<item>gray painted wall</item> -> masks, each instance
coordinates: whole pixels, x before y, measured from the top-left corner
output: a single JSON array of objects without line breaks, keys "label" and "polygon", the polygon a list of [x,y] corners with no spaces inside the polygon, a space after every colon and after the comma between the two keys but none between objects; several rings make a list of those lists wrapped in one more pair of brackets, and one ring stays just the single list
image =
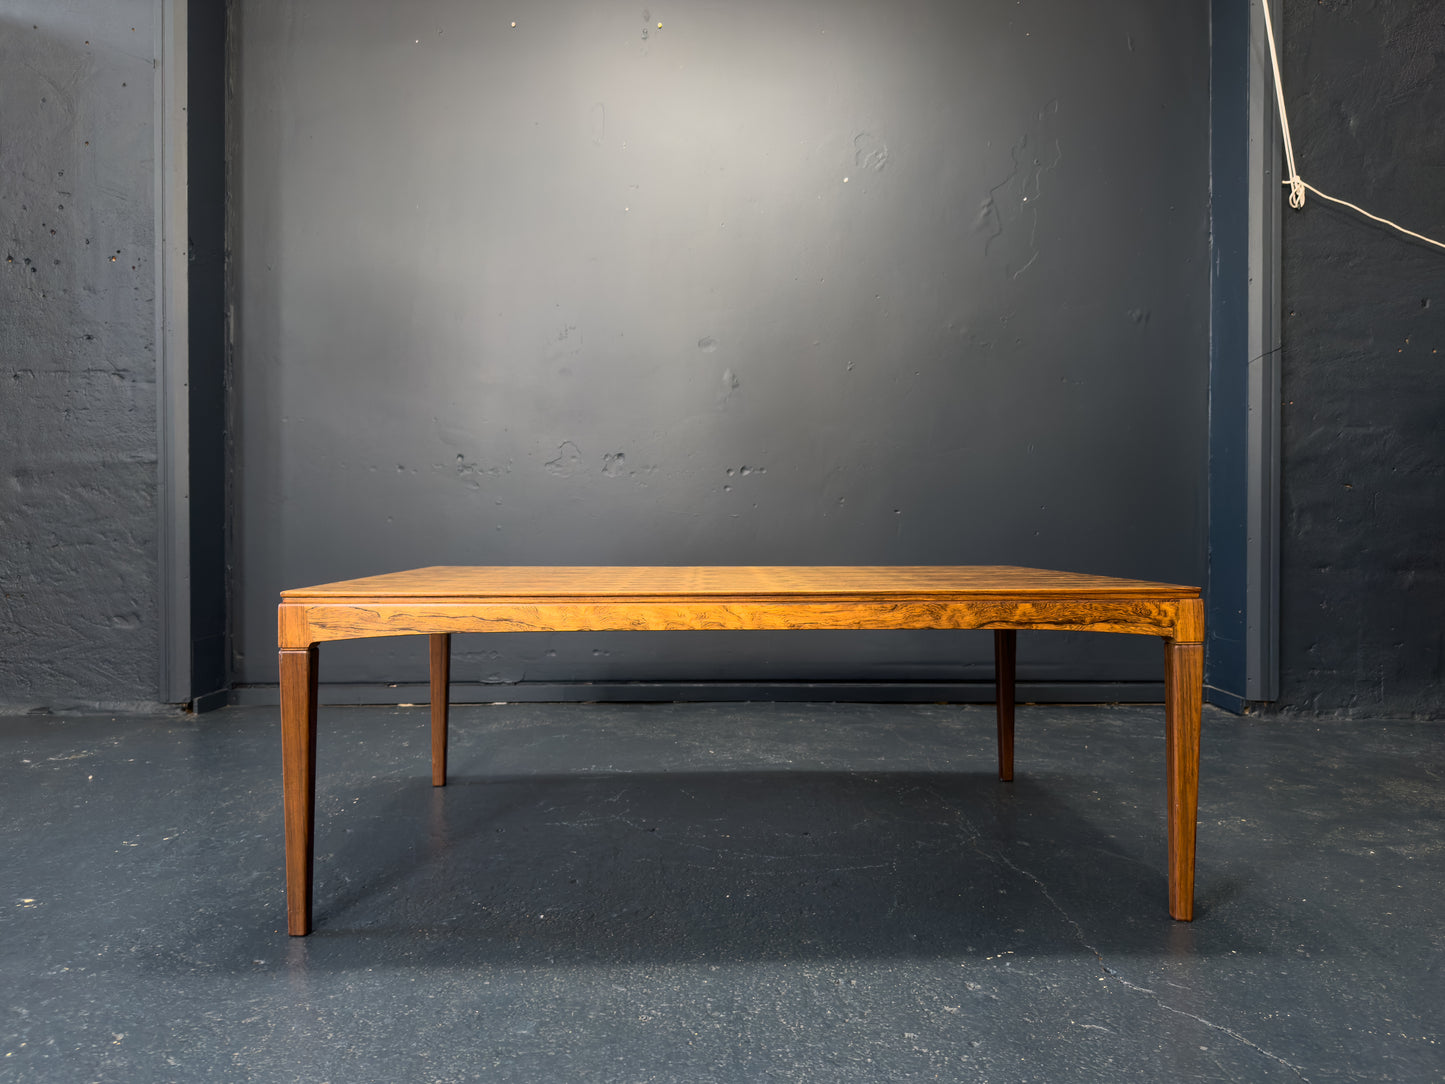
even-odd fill
[{"label": "gray painted wall", "polygon": [[[412,27],[377,25],[374,5],[354,19],[314,5],[300,25],[273,4],[240,5],[250,85],[283,74],[309,96],[245,100],[243,195],[257,215],[243,238],[252,275],[237,300],[284,310],[271,319],[252,311],[243,327],[249,396],[275,404],[280,388],[304,393],[246,434],[250,573],[271,568],[238,617],[262,678],[270,660],[270,597],[283,584],[358,573],[401,560],[852,559],[1049,560],[1067,543],[1081,568],[1195,579],[1201,566],[1185,506],[1199,489],[1150,479],[1198,461],[1198,419],[1161,394],[1162,420],[1086,409],[1083,388],[1180,365],[1202,384],[1194,320],[1158,303],[1165,269],[1185,272],[1170,295],[1190,297],[1203,190],[1175,187],[1198,172],[1202,33],[1169,33],[1199,15],[1124,3],[1081,24],[1067,9],[983,8],[962,57],[939,70],[946,25],[929,8],[891,7],[871,25],[856,7],[658,9],[663,33],[642,42],[640,9],[592,6],[587,24],[616,51],[521,25],[535,35],[489,58],[467,7],[417,6],[435,37],[463,40],[428,54],[386,53],[379,40]],[[153,3],[10,0],[0,12],[0,708],[131,703],[154,699],[157,662],[154,363]],[[1286,218],[1284,707],[1297,710],[1439,714],[1442,462],[1440,258],[1317,202]],[[1286,5],[1286,70],[1305,176],[1426,231],[1441,231],[1445,186],[1430,172],[1441,156],[1440,12],[1429,0]],[[495,658],[460,647],[472,676],[701,673],[701,663],[761,674],[772,660],[700,650],[699,667],[563,640],[511,648]],[[970,640],[921,637],[903,647],[790,642],[774,673],[827,672],[893,650],[875,673],[958,673],[986,653]],[[1022,428],[1024,393],[1006,394],[1014,370],[1076,447],[1113,444],[1126,468],[1108,480]],[[1081,250],[1184,255],[1120,286],[1117,265],[1078,276]],[[660,218],[626,235],[597,210],[647,181]],[[668,165],[733,217],[733,249],[703,233]],[[740,55],[762,87],[701,93],[700,49],[715,70]],[[1171,539],[1107,530],[1106,512],[1160,509]],[[789,157],[789,173],[767,173],[790,124],[812,156]],[[403,412],[355,411],[350,426],[367,440],[345,448],[344,408],[396,401]],[[1069,644],[1060,672],[1126,641]],[[697,225],[682,277],[668,226]],[[887,145],[882,173],[861,170],[873,147],[851,141],[864,131]],[[1096,54],[1116,82],[1112,96],[1078,68]],[[318,300],[352,306],[329,328],[306,312]],[[1035,174],[1028,152],[1058,139],[1060,162]],[[428,195],[426,215],[386,197],[409,184]],[[404,652],[374,659],[388,675],[420,673]],[[831,54],[803,53],[819,28],[845,39]],[[689,19],[705,18],[707,42],[673,45]],[[834,288],[792,287],[787,259]],[[625,168],[622,140],[648,152],[646,170]],[[630,354],[597,338],[596,326],[631,335]],[[1152,649],[1110,672],[1148,675]],[[544,320],[549,294],[577,314]],[[1048,288],[1059,302],[1044,322],[1035,317]],[[325,423],[311,444],[297,422]]]},{"label": "gray painted wall", "polygon": [[9,0],[0,11],[0,95],[5,123],[0,135],[0,525],[0,709],[143,704],[157,699],[158,648],[156,547],[155,228],[153,3],[147,0],[62,5],[49,0]]},{"label": "gray painted wall", "polygon": [[[279,588],[431,563],[1015,563],[1203,583],[1207,357],[1208,4],[827,3],[631,4],[238,0],[234,15],[238,81],[233,108],[236,433],[235,674],[244,683],[275,681],[274,605]],[[986,674],[987,634],[627,636],[462,638],[454,673],[459,680],[668,679],[955,679]],[[1158,644],[1133,638],[1039,636],[1020,644],[1024,677],[1158,680]],[[416,642],[329,645],[322,680],[409,680],[425,673]]]},{"label": "gray painted wall", "polygon": [[[1281,709],[1374,715],[1418,714],[1439,717],[1445,670],[1445,501],[1445,252],[1403,239],[1311,196],[1304,211],[1285,213],[1284,236],[1282,659]],[[1286,0],[1285,87],[1301,175],[1318,188],[1445,241],[1445,11],[1436,0],[1384,0],[1370,5]]]}]

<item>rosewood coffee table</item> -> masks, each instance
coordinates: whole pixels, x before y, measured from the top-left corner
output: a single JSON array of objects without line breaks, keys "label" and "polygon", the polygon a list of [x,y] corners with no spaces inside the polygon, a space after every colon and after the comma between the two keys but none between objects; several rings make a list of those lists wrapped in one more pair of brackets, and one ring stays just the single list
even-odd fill
[{"label": "rosewood coffee table", "polygon": [[286,852],[288,931],[295,936],[310,932],[313,873],[318,644],[325,641],[407,634],[430,635],[433,785],[445,785],[451,633],[526,631],[876,629],[995,629],[999,778],[1012,780],[1016,629],[1114,632],[1158,636],[1165,642],[1169,914],[1178,920],[1192,919],[1203,650],[1203,609],[1198,588],[1124,579],[1004,566],[857,567],[455,567],[424,568],[282,592],[278,615]]}]

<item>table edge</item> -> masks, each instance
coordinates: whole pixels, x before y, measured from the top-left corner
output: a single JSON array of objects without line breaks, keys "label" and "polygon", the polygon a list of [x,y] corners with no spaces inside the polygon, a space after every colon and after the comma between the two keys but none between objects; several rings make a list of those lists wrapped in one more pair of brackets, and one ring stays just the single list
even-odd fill
[{"label": "table edge", "polygon": [[1000,571],[1052,574],[1096,578],[1103,581],[1095,585],[1023,587],[1005,585],[964,588],[904,588],[881,586],[875,590],[846,587],[836,589],[686,590],[584,591],[555,589],[503,592],[408,591],[364,590],[331,590],[355,581],[344,581],[283,590],[278,594],[283,603],[303,603],[310,600],[331,603],[384,601],[391,603],[418,601],[576,602],[799,601],[964,601],[976,598],[1118,598],[1176,600],[1201,597],[1202,587],[1017,566],[797,566],[430,566],[356,579],[363,580],[455,569],[499,568],[551,573],[560,571],[593,572],[600,570],[634,571],[640,568],[723,570],[738,568],[783,569],[823,573],[831,569],[892,571],[996,568]]}]

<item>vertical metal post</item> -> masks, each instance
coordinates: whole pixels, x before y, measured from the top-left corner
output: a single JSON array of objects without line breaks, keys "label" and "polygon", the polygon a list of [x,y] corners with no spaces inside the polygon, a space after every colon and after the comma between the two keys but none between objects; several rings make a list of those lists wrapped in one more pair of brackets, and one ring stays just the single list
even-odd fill
[{"label": "vertical metal post", "polygon": [[1280,463],[1280,385],[1281,303],[1279,261],[1284,192],[1281,169],[1281,138],[1270,57],[1260,4],[1267,1],[1278,35],[1280,3],[1276,0],[1252,0],[1249,102],[1249,282],[1248,325],[1249,347],[1247,447],[1246,666],[1245,698],[1254,701],[1274,700],[1278,694]]},{"label": "vertical metal post", "polygon": [[187,0],[155,0],[155,148],[156,381],[158,392],[157,437],[159,537],[158,564],[160,639],[159,699],[175,704],[191,700],[188,315],[187,86]]}]

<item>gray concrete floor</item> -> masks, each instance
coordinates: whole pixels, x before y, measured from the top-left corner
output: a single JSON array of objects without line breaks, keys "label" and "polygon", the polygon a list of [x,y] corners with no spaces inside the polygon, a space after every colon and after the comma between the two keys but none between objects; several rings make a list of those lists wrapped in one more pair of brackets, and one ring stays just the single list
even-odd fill
[{"label": "gray concrete floor", "polygon": [[991,709],[926,705],[501,705],[454,710],[451,786],[429,786],[426,709],[322,709],[319,756],[316,933],[302,940],[284,935],[278,728],[274,709],[230,709],[203,717],[0,718],[0,1081],[18,1081],[958,1081],[1438,1081],[1444,1079],[1445,729],[1439,724],[1240,719],[1207,712],[1201,790],[1197,921],[1176,924],[1165,915],[1162,708],[1020,708],[1017,782],[995,780]]}]

